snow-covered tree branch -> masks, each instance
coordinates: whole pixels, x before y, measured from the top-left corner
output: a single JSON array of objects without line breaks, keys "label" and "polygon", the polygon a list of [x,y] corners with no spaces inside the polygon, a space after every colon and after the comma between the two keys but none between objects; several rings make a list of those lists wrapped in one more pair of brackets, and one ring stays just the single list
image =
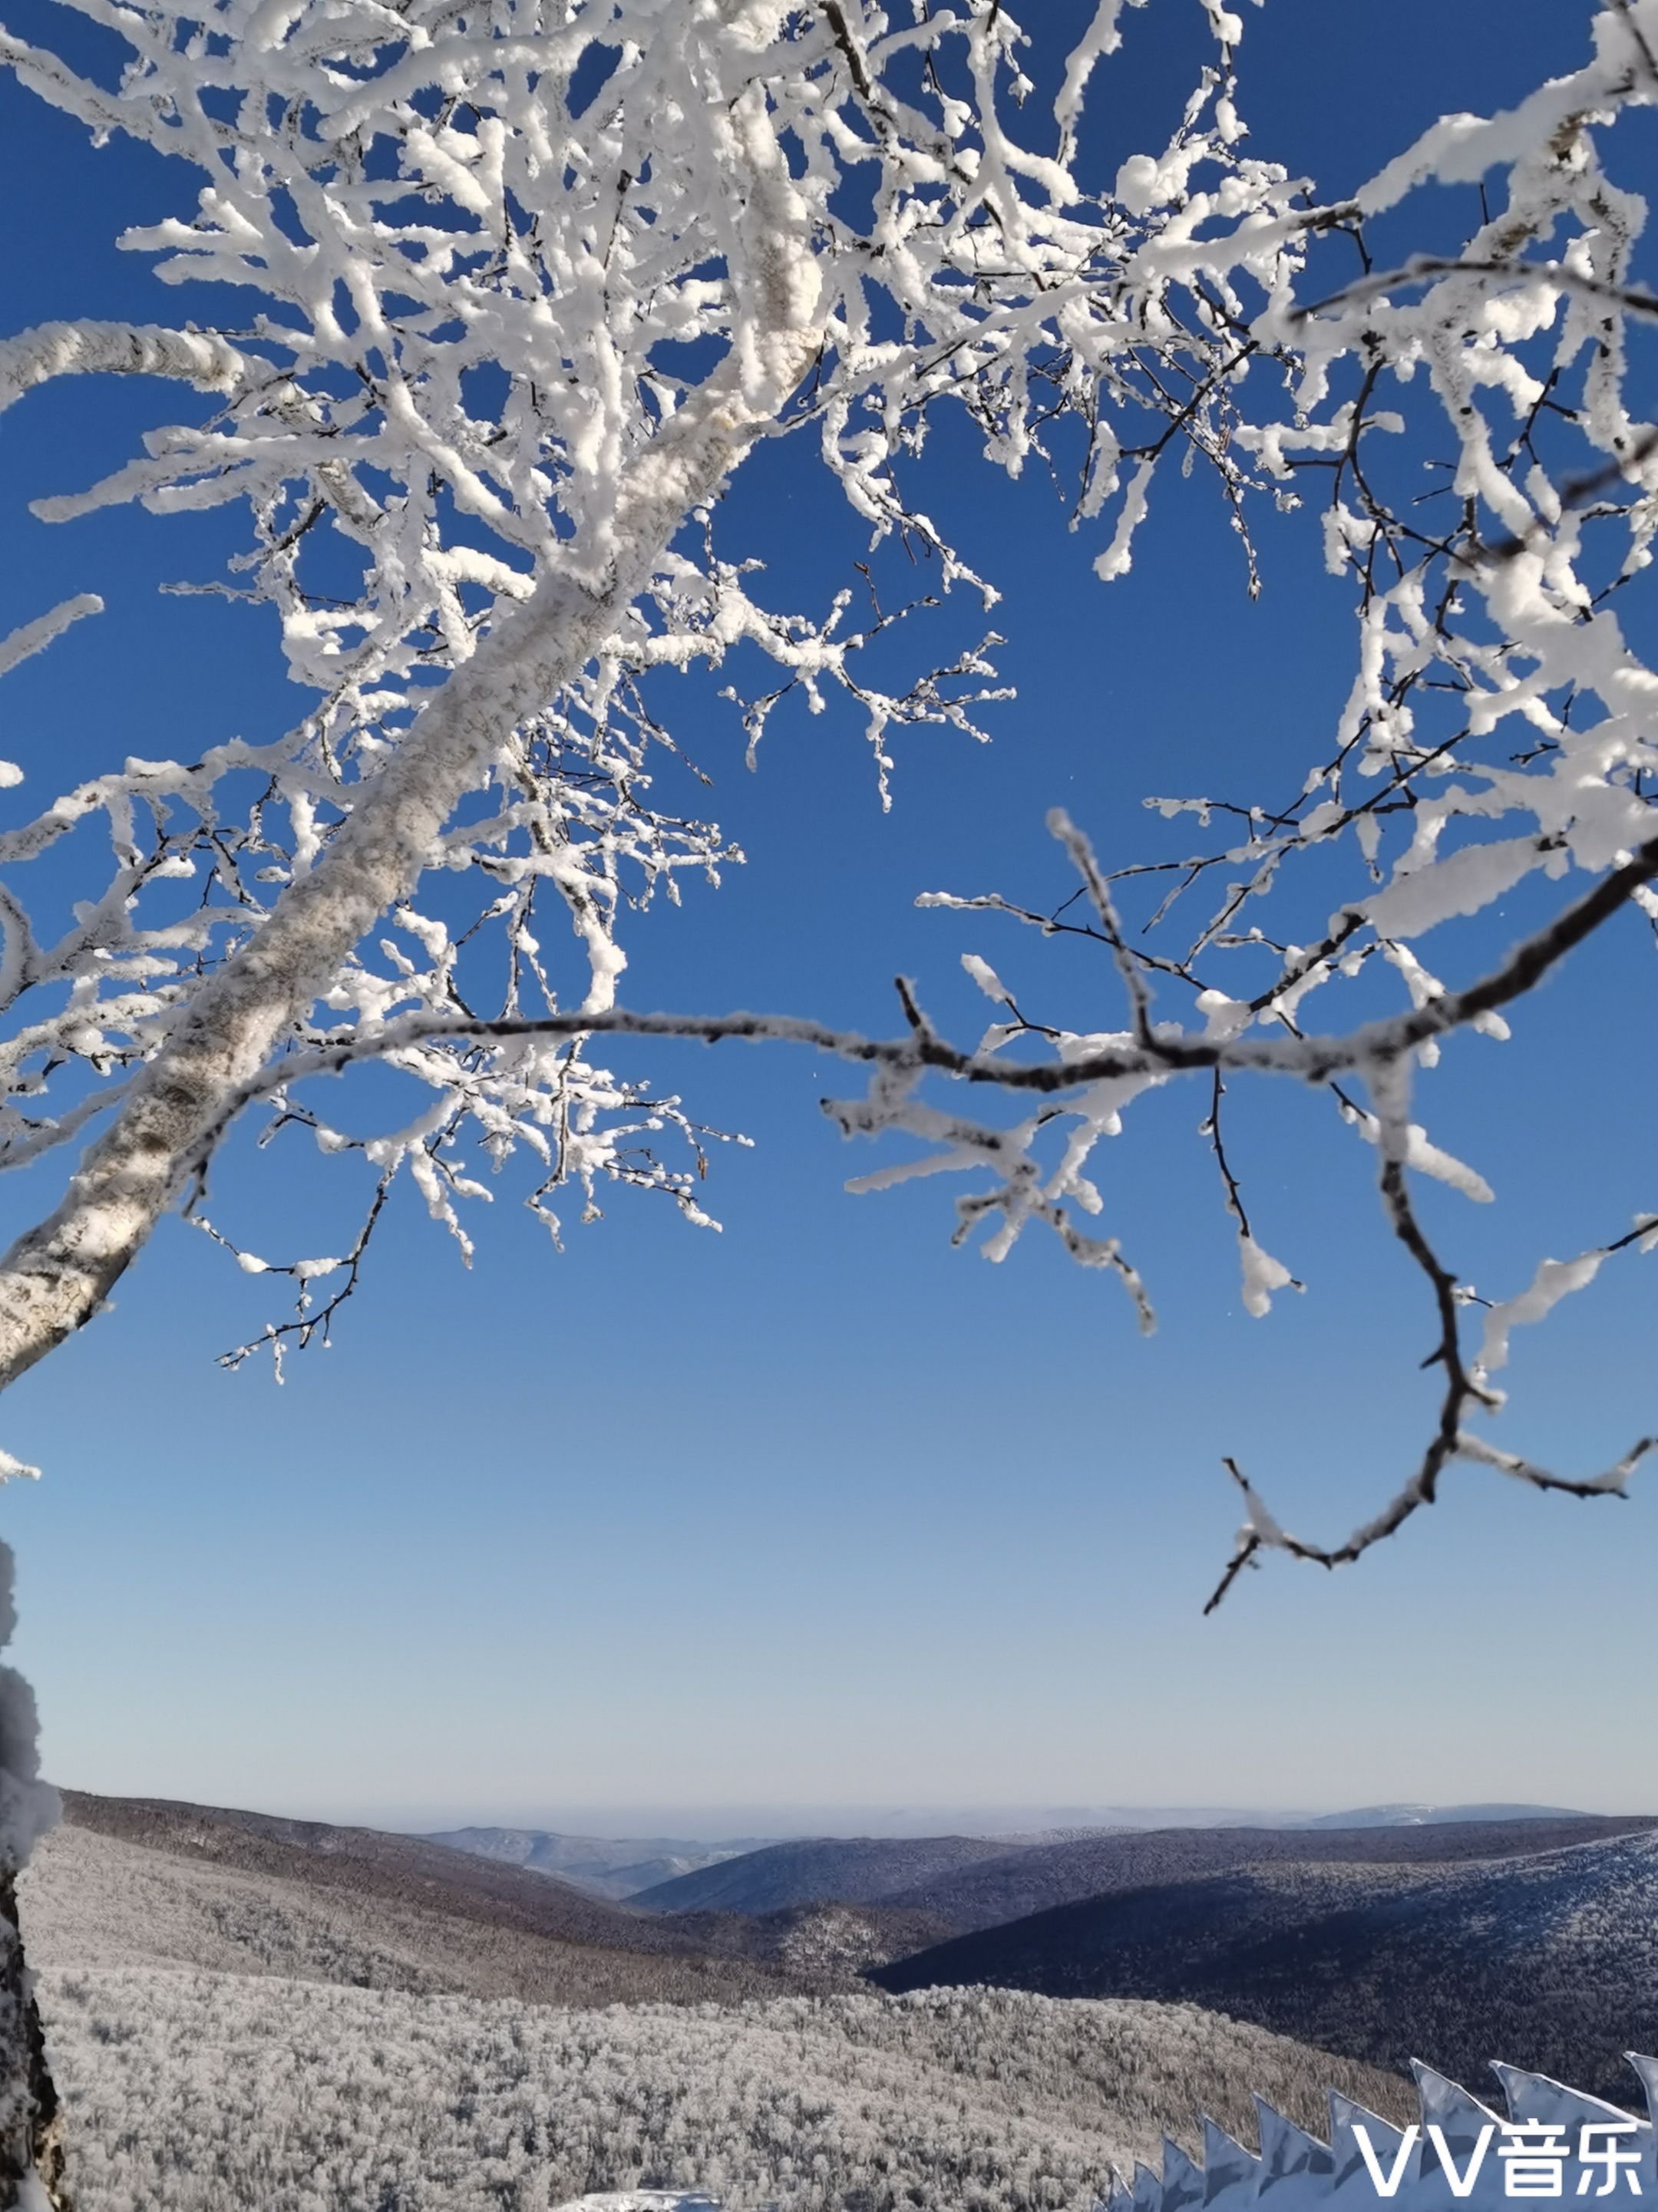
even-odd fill
[{"label": "snow-covered tree branch", "polygon": [[[594,1064],[600,1034],[794,1037],[875,1064],[868,1099],[834,1109],[848,1132],[919,1135],[935,1150],[876,1170],[865,1188],[938,1167],[989,1173],[959,1212],[999,1258],[1033,1220],[1123,1279],[1149,1327],[1148,1275],[1078,1222],[1104,1206],[1086,1163],[1137,1096],[1194,1075],[1254,1314],[1293,1279],[1260,1241],[1220,1123],[1228,1079],[1272,1073],[1320,1085],[1380,1161],[1384,1215],[1430,1283],[1453,1405],[1401,1498],[1339,1552],[1287,1539],[1254,1494],[1239,1559],[1271,1546],[1344,1559],[1431,1497],[1442,1459],[1477,1455],[1462,1422],[1497,1397],[1455,1342],[1463,1286],[1430,1252],[1408,1196],[1412,1175],[1490,1194],[1412,1118],[1413,1076],[1465,1027],[1490,1036],[1557,962],[1633,906],[1658,919],[1658,820],[1647,800],[1654,676],[1628,642],[1619,610],[1650,558],[1658,436],[1632,408],[1624,328],[1655,305],[1632,264],[1644,210],[1602,169],[1601,140],[1655,88],[1649,0],[1605,9],[1586,65],[1502,117],[1444,121],[1352,197],[1331,204],[1248,146],[1237,106],[1237,18],[1212,6],[1189,101],[1163,142],[1121,162],[1108,191],[1089,167],[1084,98],[1122,32],[1108,0],[1040,106],[1013,19],[980,0],[904,21],[865,5],[614,4],[210,11],[74,0],[130,57],[108,82],[7,35],[3,51],[22,82],[99,132],[125,131],[204,174],[193,213],[125,236],[169,281],[251,286],[266,304],[246,329],[53,323],[0,343],[0,399],[73,374],[169,378],[215,403],[103,481],[37,504],[55,522],[134,499],[159,514],[246,501],[253,531],[234,591],[271,607],[307,711],[275,744],[228,740],[193,763],[127,762],[5,830],[3,1166],[20,1165],[104,1125],[54,1209],[0,1264],[0,1379],[15,1376],[97,1310],[164,1210],[183,1199],[198,1222],[212,1148],[252,1101],[374,1170],[365,1222],[342,1258],[280,1263],[300,1281],[298,1316],[264,1340],[325,1329],[399,1175],[465,1243],[465,1147],[537,1162],[531,1203],[556,1229],[556,1193],[617,1180],[660,1190],[700,1222],[701,1147],[683,1104]],[[908,1035],[883,1046],[790,1018],[638,1016],[617,1005],[626,911],[738,859],[716,826],[656,808],[661,678],[757,647],[779,679],[743,709],[751,757],[780,696],[846,696],[865,718],[884,799],[896,726],[973,720],[996,688],[993,636],[896,694],[865,679],[859,657],[892,614],[775,612],[717,540],[712,504],[757,439],[803,434],[875,538],[919,540],[950,587],[994,597],[912,495],[932,416],[955,401],[1004,469],[1063,457],[1064,417],[1080,438],[1075,524],[1101,530],[1100,578],[1123,574],[1166,458],[1206,462],[1247,544],[1252,501],[1319,515],[1329,563],[1357,586],[1359,665],[1348,708],[1289,802],[1151,799],[1222,834],[1194,851],[1096,862],[1081,830],[1059,824],[1085,900],[1059,913],[975,893],[924,902],[1099,939],[1125,994],[1121,1034],[1029,1022],[980,955],[968,969],[1005,1015],[977,1046],[950,1046],[909,999]],[[1512,957],[1452,988],[1416,949],[1435,927],[1485,910],[1530,876],[1589,878]],[[372,1141],[331,1126],[307,1079],[373,1056],[428,1086],[431,1105]],[[1461,250],[1373,265],[1367,239],[1442,186],[1479,181],[1484,218]],[[24,864],[102,837],[110,856],[66,933],[36,935]],[[926,1088],[939,1075],[1048,1097],[1022,1123],[970,1122]],[[1298,871],[1347,856],[1352,889],[1307,943]],[[1310,1030],[1314,994],[1350,986],[1373,1002],[1388,969],[1406,1006]],[[9,665],[99,610],[88,594],[34,618],[0,649]],[[1425,504],[1416,494],[1423,438],[1450,434],[1455,454]],[[549,915],[580,950],[579,975],[544,941]],[[1363,271],[1331,289],[1327,256],[1339,246]],[[653,1140],[677,1127],[695,1165],[665,1159]]]},{"label": "snow-covered tree branch", "polygon": [[[385,12],[85,9],[132,50],[118,84],[99,84],[15,39],[3,50],[23,82],[99,131],[124,130],[207,173],[195,214],[123,240],[161,254],[158,275],[254,286],[270,304],[249,333],[52,325],[0,352],[0,397],[12,401],[50,377],[94,370],[174,377],[221,401],[209,422],[161,432],[116,476],[36,509],[55,521],[136,498],[159,513],[246,500],[254,526],[240,588],[276,609],[289,671],[317,702],[278,745],[227,744],[194,763],[127,763],[9,833],[2,858],[15,867],[101,817],[114,868],[70,937],[43,945],[9,893],[6,1001],[15,1008],[0,1164],[12,1164],[112,1115],[58,1209],[0,1266],[0,1376],[12,1377],[97,1309],[246,1085],[277,1056],[412,1006],[456,1007],[460,947],[484,931],[503,949],[507,1013],[562,1003],[536,915],[562,907],[586,952],[585,1010],[614,1003],[621,908],[729,858],[717,829],[653,811],[646,762],[659,732],[641,689],[651,672],[714,663],[745,641],[813,697],[842,688],[864,708],[884,783],[889,730],[910,719],[963,723],[993,672],[981,651],[894,696],[860,682],[847,600],[820,622],[765,611],[705,530],[708,504],[757,435],[799,427],[876,533],[912,532],[938,553],[945,585],[976,581],[905,499],[896,473],[944,399],[966,405],[1005,466],[1017,467],[1056,408],[1087,420],[1089,512],[1114,496],[1128,423],[1167,418],[1135,460],[1133,511],[1160,447],[1175,433],[1208,453],[1236,500],[1251,468],[1227,451],[1238,283],[1281,292],[1302,223],[1281,174],[1236,151],[1227,22],[1164,161],[1218,173],[1216,242],[1193,251],[1165,201],[1091,202],[1067,166],[1084,80],[1114,34],[1103,12],[1035,151],[1012,136],[1003,111],[1023,92],[1016,26],[984,7],[897,30],[873,10],[726,4],[409,10],[390,43]],[[381,1146],[451,1221],[463,1126],[495,1156],[527,1145],[556,1187],[621,1175],[666,1190],[695,1214],[689,1177],[623,1146],[641,1095],[586,1061],[580,1041],[499,1052],[429,1042],[397,1061],[434,1088],[432,1113]],[[468,875],[482,894],[465,927],[415,904],[430,870]],[[39,1104],[52,1077],[75,1092],[67,1111]],[[776,693],[748,709],[751,747]],[[65,609],[15,642],[36,650]]]}]

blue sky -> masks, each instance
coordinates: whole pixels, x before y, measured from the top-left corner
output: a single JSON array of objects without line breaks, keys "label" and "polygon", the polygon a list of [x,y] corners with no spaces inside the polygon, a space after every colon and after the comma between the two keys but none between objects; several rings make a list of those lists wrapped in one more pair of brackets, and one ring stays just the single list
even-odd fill
[{"label": "blue sky", "polygon": [[[510,1203],[481,1223],[471,1273],[412,1203],[398,1206],[333,1352],[230,1376],[212,1355],[260,1324],[270,1301],[203,1239],[167,1224],[103,1318],[9,1396],[0,1442],[48,1474],[0,1498],[0,1529],[19,1552],[20,1662],[40,1693],[48,1771],[77,1786],[399,1821],[472,1819],[826,1821],[825,1808],[1525,1799],[1626,1808],[1658,1803],[1651,1735],[1630,1717],[1655,1656],[1649,1600],[1658,1492],[1594,1508],[1519,1493],[1470,1468],[1400,1540],[1338,1578],[1279,1565],[1199,1618],[1237,1517],[1219,1455],[1236,1451],[1293,1526],[1336,1536],[1396,1486],[1430,1419],[1424,1303],[1376,1221],[1366,1156],[1316,1098],[1238,1095],[1233,1131],[1264,1241],[1312,1285],[1261,1323],[1244,1316],[1194,1092],[1156,1100],[1109,1164],[1111,1218],[1157,1299],[1160,1334],[1143,1343],[1118,1290],[1029,1242],[998,1269],[949,1246],[950,1196],[936,1183],[853,1200],[840,1186],[876,1159],[843,1147],[814,1104],[849,1079],[800,1052],[616,1049],[756,1149],[715,1156],[712,1237],[625,1193],[560,1256]],[[1114,859],[1145,840],[1144,794],[1260,784],[1262,760],[1300,775],[1350,680],[1351,625],[1309,526],[1267,528],[1267,592],[1247,602],[1235,542],[1201,482],[1162,490],[1127,580],[1103,589],[1042,485],[1006,485],[944,443],[927,499],[1006,594],[995,616],[1017,702],[992,710],[993,745],[923,732],[902,745],[892,814],[883,817],[856,722],[780,714],[750,777],[732,721],[689,697],[678,726],[750,863],[635,938],[626,996],[636,1006],[770,1006],[889,1030],[898,968],[958,1031],[986,1012],[957,963],[975,950],[1065,1020],[1118,1018],[1093,968],[980,920],[915,912],[918,890],[996,890],[1042,904],[1068,889],[1042,817],[1063,803]],[[110,611],[8,680],[3,715],[32,796],[122,753],[172,753],[291,720],[295,703],[259,619],[155,586],[211,573],[234,534],[224,520],[114,514],[50,531],[27,518],[27,499],[90,481],[179,396],[69,385],[40,393],[0,423],[0,632],[76,590],[100,590]],[[1563,979],[1502,1057],[1465,1048],[1433,1081],[1434,1134],[1484,1169],[1504,1203],[1427,1202],[1464,1273],[1497,1294],[1655,1204],[1649,1181],[1652,945],[1632,927]],[[1272,0],[1247,24],[1244,108],[1260,149],[1345,188],[1442,111],[1497,106],[1578,57],[1589,9],[1558,0]],[[180,310],[110,238],[194,189],[126,148],[90,152],[75,127],[0,83],[0,143],[9,328],[73,313],[152,319]],[[1653,1276],[1629,1260],[1523,1346],[1503,1440],[1572,1470],[1600,1467],[1652,1425]],[[778,604],[823,605],[861,546],[800,450],[778,449],[744,471],[722,517],[726,546],[763,552]],[[336,1246],[350,1167],[233,1143],[216,1201],[256,1248]],[[1110,159],[1204,39],[1196,0],[1153,0],[1099,91]],[[27,1187],[0,1199],[8,1231],[41,1203]]]}]

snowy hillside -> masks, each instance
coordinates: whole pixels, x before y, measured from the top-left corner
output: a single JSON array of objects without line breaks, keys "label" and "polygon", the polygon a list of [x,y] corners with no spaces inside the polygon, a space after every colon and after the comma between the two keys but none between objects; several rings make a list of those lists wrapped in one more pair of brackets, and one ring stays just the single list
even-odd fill
[{"label": "snowy hillside", "polygon": [[915,1838],[822,1838],[782,1842],[710,1865],[638,1893],[632,1900],[638,1906],[664,1914],[708,1911],[757,1913],[819,1903],[872,1904],[984,1865],[1000,1864],[1010,1856],[1009,1840],[947,1836]]},{"label": "snowy hillside", "polygon": [[193,1851],[185,1832],[171,1832],[167,1849],[68,1824],[45,1840],[20,1881],[20,1903],[31,1960],[105,1966],[177,1965],[252,1974],[270,1973],[420,1994],[462,1993],[581,2005],[622,2001],[727,2002],[800,1986],[800,1978],[756,1957],[711,1954],[694,1936],[645,1917],[635,1918],[537,1874],[484,1865],[430,1845],[419,1847],[457,1874],[448,1885],[411,1867],[275,1846],[261,1838],[240,1860],[216,1856],[222,1830]]},{"label": "snowy hillside", "polygon": [[1101,1896],[956,1939],[872,1973],[894,1990],[970,1982],[1072,1996],[1136,1996],[1198,2003],[1386,2066],[1423,2054],[1463,2081],[1479,2077],[1491,2052],[1614,2100],[1628,2093],[1624,2052],[1658,2045],[1658,1836],[1635,1835],[1525,1856],[1449,1866],[1266,1863]]},{"label": "snowy hillside", "polygon": [[1089,2212],[1117,2167],[1154,2155],[1165,2127],[1192,2137],[1199,2109],[1249,2126],[1248,2087],[1315,2121],[1326,2079],[1400,2114],[1410,2101],[1403,2084],[1185,2007],[1064,2002],[992,1992],[786,2000],[732,2009],[652,2006],[586,2012],[179,1971],[51,1972],[41,1991],[54,2067],[70,2111],[76,2183],[84,2212],[225,2212],[231,2206],[265,2212],[526,2212],[607,2189],[701,2185],[731,2212]]}]

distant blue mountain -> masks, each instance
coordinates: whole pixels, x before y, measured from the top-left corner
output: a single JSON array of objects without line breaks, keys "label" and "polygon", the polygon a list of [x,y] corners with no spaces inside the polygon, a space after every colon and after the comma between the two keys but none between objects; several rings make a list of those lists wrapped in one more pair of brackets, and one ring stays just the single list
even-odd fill
[{"label": "distant blue mountain", "polygon": [[1572,1808],[1522,1803],[1481,1803],[1451,1805],[1405,1803],[1376,1805],[1310,1818],[1296,1825],[1323,1829],[1333,1828],[1387,1827],[1441,1825],[1447,1823],[1575,1819],[1586,1817]]}]

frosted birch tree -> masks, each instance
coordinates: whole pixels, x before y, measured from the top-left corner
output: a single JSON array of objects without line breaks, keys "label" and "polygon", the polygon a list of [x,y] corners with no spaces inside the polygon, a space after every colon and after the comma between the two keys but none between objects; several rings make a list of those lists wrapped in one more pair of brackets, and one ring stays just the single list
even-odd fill
[{"label": "frosted birch tree", "polygon": [[[1605,926],[1658,914],[1654,676],[1625,634],[1658,519],[1658,440],[1631,390],[1625,330],[1658,307],[1631,272],[1644,208],[1602,172],[1600,147],[1624,112],[1658,93],[1658,0],[1612,0],[1582,69],[1497,118],[1444,121],[1351,198],[1331,203],[1251,143],[1238,110],[1239,18],[1217,0],[1193,8],[1190,99],[1124,159],[1090,151],[1084,102],[1128,27],[1121,0],[1102,0],[1065,56],[996,0],[69,0],[126,56],[107,77],[1,31],[0,56],[27,87],[86,125],[177,157],[180,212],[124,237],[165,282],[237,286],[235,325],[56,323],[0,340],[0,406],[63,376],[143,376],[184,387],[182,415],[112,476],[37,506],[54,523],[132,501],[157,515],[235,504],[250,527],[228,588],[272,611],[297,703],[288,734],[179,762],[127,760],[37,807],[16,797],[0,836],[0,1168],[63,1158],[62,1197],[0,1260],[0,1383],[12,1381],[96,1314],[164,1212],[179,1206],[256,1273],[288,1272],[297,1304],[260,1340],[276,1358],[330,1326],[401,1177],[458,1238],[484,1170],[523,1155],[537,1213],[629,1183],[701,1218],[699,1138],[689,1106],[601,1063],[610,1035],[806,1042],[869,1068],[867,1095],[833,1109],[849,1133],[915,1139],[866,1181],[966,1170],[958,1227],[999,1258],[1033,1225],[1121,1280],[1149,1328],[1156,1257],[1121,1250],[1094,1155],[1142,1093],[1182,1081],[1196,1091],[1252,1313],[1288,1285],[1222,1127],[1225,1087],[1257,1076],[1321,1087],[1376,1161],[1385,1223],[1419,1265],[1446,1382],[1442,1416],[1396,1498],[1343,1545],[1291,1539],[1240,1472],[1248,1514],[1225,1584],[1265,1549],[1344,1561],[1428,1504],[1455,1462],[1583,1493],[1619,1489],[1645,1444],[1606,1474],[1555,1475],[1485,1437],[1511,1334],[1658,1229],[1650,1214],[1485,1306],[1426,1241],[1411,1194],[1424,1175],[1483,1199],[1480,1174],[1435,1146],[1417,1100],[1440,1053],[1487,1048],[1539,980]],[[963,409],[992,467],[1067,467],[1102,586],[1127,570],[1165,467],[1199,464],[1246,547],[1262,503],[1302,512],[1357,599],[1357,678],[1339,727],[1306,732],[1306,777],[1292,797],[1147,795],[1199,842],[1097,860],[1081,826],[1053,819],[1082,899],[1058,911],[964,887],[932,902],[1096,938],[1123,999],[1120,1029],[1027,1019],[976,944],[962,957],[995,1008],[987,1035],[952,1045],[904,985],[901,1034],[871,1041],[781,1014],[634,1012],[621,999],[629,915],[735,860],[718,828],[658,805],[669,680],[752,648],[776,676],[739,708],[753,750],[780,696],[849,708],[866,726],[884,794],[895,732],[918,721],[968,727],[999,686],[993,637],[888,690],[862,656],[896,617],[848,590],[823,611],[776,608],[717,512],[732,471],[779,435],[807,440],[876,544],[919,550],[941,592],[994,596],[920,503],[929,426]],[[268,1257],[241,1249],[207,1202],[215,1146],[250,1111],[281,1139],[363,1155],[364,1215],[334,1255]],[[1552,920],[1488,973],[1446,981],[1419,941],[1538,873],[1561,885]],[[15,2192],[60,2189],[46,2092],[27,2086],[20,1954],[3,2154]],[[422,1109],[371,1140],[335,1125],[324,1079],[370,1059],[424,1086]],[[1458,255],[1376,261],[1366,240],[1406,235],[1417,203],[1478,181],[1480,218]],[[47,859],[84,884],[66,932],[31,920],[29,865]],[[1349,885],[1311,934],[1278,923],[1312,855]],[[0,647],[0,669],[50,646],[99,606],[86,596],[41,611]],[[23,1728],[11,1729],[15,1861],[43,1811]],[[1432,501],[1419,501],[1422,437],[1451,443]]]}]

